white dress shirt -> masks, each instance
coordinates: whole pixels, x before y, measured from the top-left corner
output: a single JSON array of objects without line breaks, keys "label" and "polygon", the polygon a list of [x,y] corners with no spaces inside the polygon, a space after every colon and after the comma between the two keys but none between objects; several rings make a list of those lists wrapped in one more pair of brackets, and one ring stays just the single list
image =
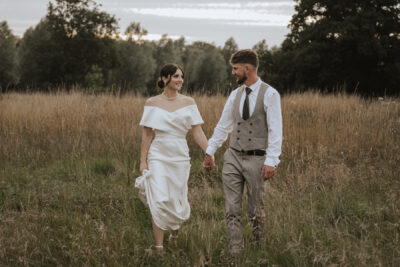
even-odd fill
[{"label": "white dress shirt", "polygon": [[[280,100],[280,96],[276,89],[269,86],[264,95],[264,109],[267,115],[266,120],[268,127],[268,146],[266,150],[266,159],[264,163],[266,165],[276,167],[280,162],[279,157],[281,153],[282,137],[282,118]],[[233,129],[234,121],[234,113],[233,109],[234,105],[234,101],[239,88],[232,91],[225,105],[220,119],[215,129],[213,135],[209,140],[206,153],[210,155],[214,155],[216,151],[226,140]],[[259,78],[257,82],[249,86],[252,90],[249,96],[249,104],[250,116],[254,111],[258,93],[262,82]],[[239,112],[242,117],[243,106],[246,94],[244,89],[240,102]]]}]

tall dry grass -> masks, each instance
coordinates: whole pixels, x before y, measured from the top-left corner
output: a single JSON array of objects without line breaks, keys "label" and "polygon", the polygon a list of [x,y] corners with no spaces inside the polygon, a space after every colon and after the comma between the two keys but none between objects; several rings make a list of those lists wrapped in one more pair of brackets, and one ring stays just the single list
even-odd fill
[{"label": "tall dry grass", "polygon": [[[192,208],[191,218],[183,225],[177,245],[167,247],[167,253],[161,257],[151,251],[152,237],[149,213],[138,199],[132,185],[134,177],[138,175],[138,165],[141,129],[138,125],[145,99],[132,96],[117,97],[108,95],[92,96],[76,93],[51,95],[41,94],[0,94],[0,265],[7,265],[210,265],[225,265],[232,262],[227,252],[224,216],[224,196],[220,179],[224,147],[216,154],[217,166],[215,173],[206,173],[201,168],[202,153],[188,135],[192,164],[189,197]],[[400,105],[397,99],[379,101],[362,99],[349,95],[327,96],[315,93],[288,95],[282,98],[284,136],[281,160],[276,176],[269,182],[265,202],[267,214],[267,241],[261,247],[253,248],[249,245],[251,234],[245,212],[243,216],[246,250],[232,263],[239,265],[373,265],[396,266],[400,264],[400,205],[399,153],[400,131]],[[222,111],[225,100],[223,96],[194,96],[205,123],[203,128],[207,136],[211,135]]]}]

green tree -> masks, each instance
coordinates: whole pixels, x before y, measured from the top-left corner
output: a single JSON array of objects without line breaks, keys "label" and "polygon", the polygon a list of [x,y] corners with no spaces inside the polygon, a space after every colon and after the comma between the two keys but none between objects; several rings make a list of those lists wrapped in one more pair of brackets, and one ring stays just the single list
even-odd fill
[{"label": "green tree", "polygon": [[143,36],[146,36],[148,33],[149,32],[145,29],[141,27],[140,23],[133,22],[132,21],[128,27],[127,27],[125,31],[125,35],[127,36],[129,41],[131,41],[133,40],[133,36],[136,36],[138,41],[142,41]]},{"label": "green tree", "polygon": [[29,29],[24,35],[19,53],[21,62],[21,77],[24,85],[33,85],[41,87],[47,87],[60,85],[69,86],[77,84],[86,85],[108,84],[109,72],[116,64],[116,55],[115,42],[112,38],[117,29],[117,21],[115,17],[99,10],[99,5],[90,0],[56,0],[54,4],[49,2],[47,16],[34,28]]},{"label": "green tree", "polygon": [[369,1],[361,0],[348,1],[340,0],[296,0],[296,13],[293,17],[290,24],[291,32],[283,43],[282,52],[279,56],[280,60],[278,74],[282,78],[284,87],[308,87],[332,89],[339,86],[344,86],[350,91],[357,90],[362,93],[382,94],[384,91],[394,93],[400,87],[400,36],[399,32],[400,26],[399,0],[373,0]]},{"label": "green tree", "polygon": [[[136,93],[147,95],[155,94],[151,91],[156,83],[154,80],[153,81],[156,65],[153,55],[153,44],[141,38],[147,34],[147,30],[141,27],[139,23],[133,22],[126,28],[125,33],[128,37],[126,41],[120,39],[117,44],[118,65],[112,70],[112,79],[111,83],[118,86],[123,91],[132,91]],[[151,90],[147,91],[147,84],[151,84],[152,82]]]},{"label": "green tree", "polygon": [[49,25],[45,19],[42,19],[35,27],[31,27],[25,32],[21,41],[18,47],[18,58],[20,69],[20,86],[33,88],[37,87],[48,88],[53,84],[59,82],[53,72],[55,69],[62,68],[64,63],[63,51],[61,49],[57,49],[57,43],[52,39],[49,27]]},{"label": "green tree", "polygon": [[229,61],[232,55],[233,54],[238,51],[238,46],[236,42],[233,37],[230,37],[225,43],[221,51],[223,56],[225,60],[226,68],[226,72],[227,76],[225,84],[226,88],[230,90],[235,89],[233,88],[237,86],[235,77],[232,74],[232,68]]},{"label": "green tree", "polygon": [[156,68],[156,63],[153,57],[152,45],[148,42],[143,42],[139,43],[131,41],[120,41],[117,43],[118,59],[119,64],[113,71],[113,82],[124,91],[133,91],[137,93],[148,94],[155,94],[147,91],[147,84],[152,84],[150,89],[153,89],[157,82],[154,79],[154,75]]},{"label": "green tree", "polygon": [[233,54],[238,51],[238,46],[236,42],[233,37],[230,37],[225,43],[222,49],[222,53],[225,60],[228,65],[229,63],[229,61],[232,55]]},{"label": "green tree", "polygon": [[203,42],[196,42],[187,47],[187,51],[185,54],[185,70],[186,68],[185,78],[189,92],[199,92],[211,94],[218,93],[224,93],[227,89],[225,85],[227,76],[225,59],[219,49],[213,45]]},{"label": "green tree", "polygon": [[197,45],[193,44],[187,46],[183,55],[183,62],[185,74],[184,80],[185,80],[184,86],[185,85],[184,89],[188,91],[189,93],[193,93],[195,91],[197,84],[197,80],[199,79],[197,76],[197,69],[198,69],[201,62],[199,59],[203,58],[204,54],[205,53],[203,49]]},{"label": "green tree", "polygon": [[265,39],[262,40],[254,45],[252,49],[253,49],[257,52],[259,59],[259,63],[258,74],[260,78],[264,81],[268,83],[273,83],[274,79],[274,71],[275,71],[274,67],[275,65],[272,51],[269,49],[267,43]]},{"label": "green tree", "polygon": [[0,68],[0,87],[4,90],[10,86],[16,85],[18,77],[17,74],[16,39],[13,34],[6,21],[2,21],[4,22],[0,22],[0,63],[1,61]]},{"label": "green tree", "polygon": [[115,41],[111,38],[116,34],[117,28],[117,21],[115,17],[99,10],[99,5],[90,0],[56,0],[56,4],[49,3],[48,12],[46,18],[50,26],[52,38],[65,53],[63,67],[57,69],[57,76],[64,84],[71,84],[83,82],[86,76],[94,67],[102,72],[104,77],[107,77],[108,71],[114,67],[116,63],[116,58]]},{"label": "green tree", "polygon": [[182,58],[182,54],[185,47],[185,41],[184,36],[177,40],[173,40],[165,34],[159,40],[153,43],[154,47],[153,56],[159,69],[166,63],[172,63],[181,64],[183,63]]}]

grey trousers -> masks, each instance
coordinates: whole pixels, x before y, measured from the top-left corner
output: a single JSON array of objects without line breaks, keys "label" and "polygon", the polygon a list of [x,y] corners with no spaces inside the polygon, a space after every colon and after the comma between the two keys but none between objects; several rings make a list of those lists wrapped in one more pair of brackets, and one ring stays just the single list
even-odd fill
[{"label": "grey trousers", "polygon": [[227,232],[229,243],[229,248],[232,254],[238,252],[243,248],[241,216],[243,188],[246,183],[247,187],[247,208],[248,214],[252,223],[253,241],[258,241],[265,236],[265,216],[263,198],[265,194],[265,182],[261,174],[261,170],[264,164],[265,156],[252,156],[246,155],[228,148],[224,155],[224,163],[222,173],[222,177],[226,201],[226,212]]}]

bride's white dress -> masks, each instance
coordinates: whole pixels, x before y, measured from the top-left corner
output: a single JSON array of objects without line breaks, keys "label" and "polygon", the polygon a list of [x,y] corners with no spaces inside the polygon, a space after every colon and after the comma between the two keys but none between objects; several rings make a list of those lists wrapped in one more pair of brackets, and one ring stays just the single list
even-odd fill
[{"label": "bride's white dress", "polygon": [[135,185],[139,190],[139,195],[146,206],[148,206],[152,215],[155,224],[160,228],[164,230],[175,230],[179,229],[182,222],[188,219],[190,215],[190,207],[187,196],[188,194],[188,188],[187,184],[190,171],[190,162],[189,151],[186,140],[186,135],[193,125],[203,124],[203,121],[196,105],[190,105],[171,112],[155,106],[145,106],[140,125],[152,128],[155,132],[155,136],[151,144],[148,154],[148,163],[149,171],[145,171],[144,174],[136,179]]}]

